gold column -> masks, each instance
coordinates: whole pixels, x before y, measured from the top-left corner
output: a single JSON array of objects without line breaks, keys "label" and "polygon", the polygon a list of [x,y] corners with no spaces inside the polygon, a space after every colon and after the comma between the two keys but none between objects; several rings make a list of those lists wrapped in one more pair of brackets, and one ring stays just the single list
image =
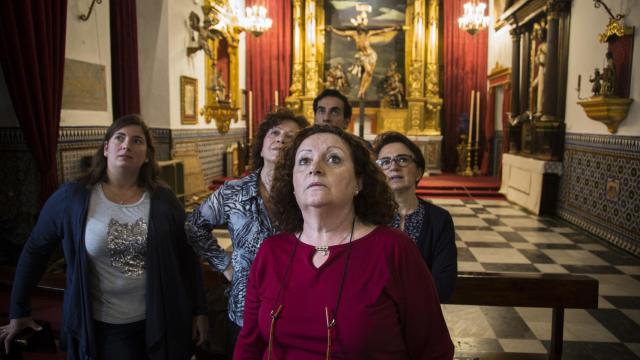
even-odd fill
[{"label": "gold column", "polygon": [[428,135],[441,135],[439,123],[440,115],[440,110],[443,102],[439,95],[439,63],[438,50],[439,46],[438,42],[439,36],[438,32],[439,26],[439,6],[437,0],[431,0],[429,5],[428,18],[428,31],[426,81],[426,110],[425,133]]},{"label": "gold column", "polygon": [[304,29],[303,16],[303,0],[293,0],[293,34],[292,38],[293,44],[292,73],[292,80],[290,88],[290,95],[285,101],[287,107],[299,114],[302,110],[300,98],[302,97],[304,90],[304,42],[303,33]]},{"label": "gold column", "polygon": [[408,61],[407,67],[408,89],[408,134],[413,135],[440,135],[439,119],[442,100],[439,96],[438,29],[439,9],[437,0],[416,0],[408,6],[407,19],[412,30],[407,37]]},{"label": "gold column", "polygon": [[314,0],[307,0],[305,3],[304,21],[305,25],[304,63],[304,94],[302,98],[303,102],[303,115],[309,120],[313,119],[313,106],[312,108],[313,98],[319,93],[319,80],[318,75],[320,72],[318,61],[318,52],[320,33],[319,28],[324,22],[318,13],[318,2]]},{"label": "gold column", "polygon": [[408,107],[408,133],[412,135],[416,135],[420,133],[424,110],[424,65],[425,35],[425,5],[424,0],[415,0],[412,6],[408,6],[407,16],[407,20],[411,21],[410,31],[410,35],[407,39],[409,46],[407,46],[409,63],[407,69],[408,88],[408,95],[407,99]]}]

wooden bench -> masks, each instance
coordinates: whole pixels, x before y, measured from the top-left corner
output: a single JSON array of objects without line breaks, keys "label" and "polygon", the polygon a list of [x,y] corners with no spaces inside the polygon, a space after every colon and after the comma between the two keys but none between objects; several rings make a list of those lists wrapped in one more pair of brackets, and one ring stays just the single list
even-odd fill
[{"label": "wooden bench", "polygon": [[515,359],[562,359],[564,308],[593,309],[598,308],[598,281],[585,275],[558,274],[540,274],[465,272],[458,274],[457,280],[453,295],[447,304],[467,305],[552,308],[551,341],[548,354],[510,353],[487,353],[457,354],[456,359],[500,360]]}]

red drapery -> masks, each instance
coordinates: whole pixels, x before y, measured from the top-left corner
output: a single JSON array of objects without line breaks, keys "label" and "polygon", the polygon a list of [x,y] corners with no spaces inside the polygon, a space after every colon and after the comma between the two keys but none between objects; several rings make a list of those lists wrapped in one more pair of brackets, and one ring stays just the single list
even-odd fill
[{"label": "red drapery", "polygon": [[[458,140],[459,119],[462,113],[469,113],[471,90],[481,91],[480,99],[481,107],[480,118],[482,123],[486,112],[487,74],[487,46],[488,40],[487,29],[472,35],[458,28],[458,19],[463,13],[463,4],[469,0],[449,0],[443,2],[443,45],[444,55],[443,108],[444,115],[443,134],[443,171],[455,171],[457,162],[457,154],[456,147]],[[483,145],[483,134],[481,130],[480,144]],[[479,128],[484,129],[483,124]]]},{"label": "red drapery", "polygon": [[20,1],[0,1],[0,9],[3,17],[0,23],[0,61],[14,109],[27,143],[35,159],[40,175],[40,188],[39,199],[41,205],[56,190],[58,183],[56,157],[62,93],[64,65],[67,6],[67,0],[52,1],[22,0]]},{"label": "red drapery", "polygon": [[263,121],[265,115],[272,107],[274,103],[274,93],[276,89],[279,93],[278,103],[284,106],[284,100],[289,94],[291,57],[292,11],[291,1],[273,0],[247,0],[246,6],[257,5],[265,6],[268,11],[267,16],[271,18],[273,22],[272,28],[257,38],[247,33],[247,46],[246,55],[247,73],[246,86],[248,91],[253,91],[253,132],[257,132],[257,125]]},{"label": "red drapery", "polygon": [[124,115],[135,113],[140,113],[140,108],[138,58],[137,33],[136,0],[118,0],[116,1],[110,1],[110,22],[111,48],[113,116],[114,120]]}]

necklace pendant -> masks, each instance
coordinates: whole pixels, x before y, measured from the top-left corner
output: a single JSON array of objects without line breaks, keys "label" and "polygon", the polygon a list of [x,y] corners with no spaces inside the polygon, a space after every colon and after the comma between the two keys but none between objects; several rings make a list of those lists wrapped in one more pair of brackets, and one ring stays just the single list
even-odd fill
[{"label": "necklace pendant", "polygon": [[327,256],[329,250],[328,245],[321,245],[319,246],[315,246],[316,251],[322,254],[322,256]]}]

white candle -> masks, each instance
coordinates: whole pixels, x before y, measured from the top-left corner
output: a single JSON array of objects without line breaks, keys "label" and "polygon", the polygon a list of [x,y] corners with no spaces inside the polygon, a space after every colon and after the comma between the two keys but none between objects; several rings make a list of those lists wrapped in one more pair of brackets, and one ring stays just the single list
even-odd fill
[{"label": "white candle", "polygon": [[480,91],[476,92],[476,120],[477,118],[476,127],[476,145],[477,147],[479,143],[480,125]]},{"label": "white candle", "polygon": [[473,128],[474,116],[473,118],[474,110],[474,106],[475,92],[473,89],[471,95],[471,100],[469,118],[469,126],[468,143],[471,144],[472,136],[473,132]]},{"label": "white candle", "polygon": [[252,126],[253,120],[253,107],[252,109],[253,101],[253,94],[251,90],[249,91],[248,100],[248,135],[249,141],[251,141],[253,137],[253,124]]},{"label": "white candle", "polygon": [[275,95],[274,93],[275,99],[275,107],[277,108],[279,105],[279,95],[278,90],[275,90]]}]

